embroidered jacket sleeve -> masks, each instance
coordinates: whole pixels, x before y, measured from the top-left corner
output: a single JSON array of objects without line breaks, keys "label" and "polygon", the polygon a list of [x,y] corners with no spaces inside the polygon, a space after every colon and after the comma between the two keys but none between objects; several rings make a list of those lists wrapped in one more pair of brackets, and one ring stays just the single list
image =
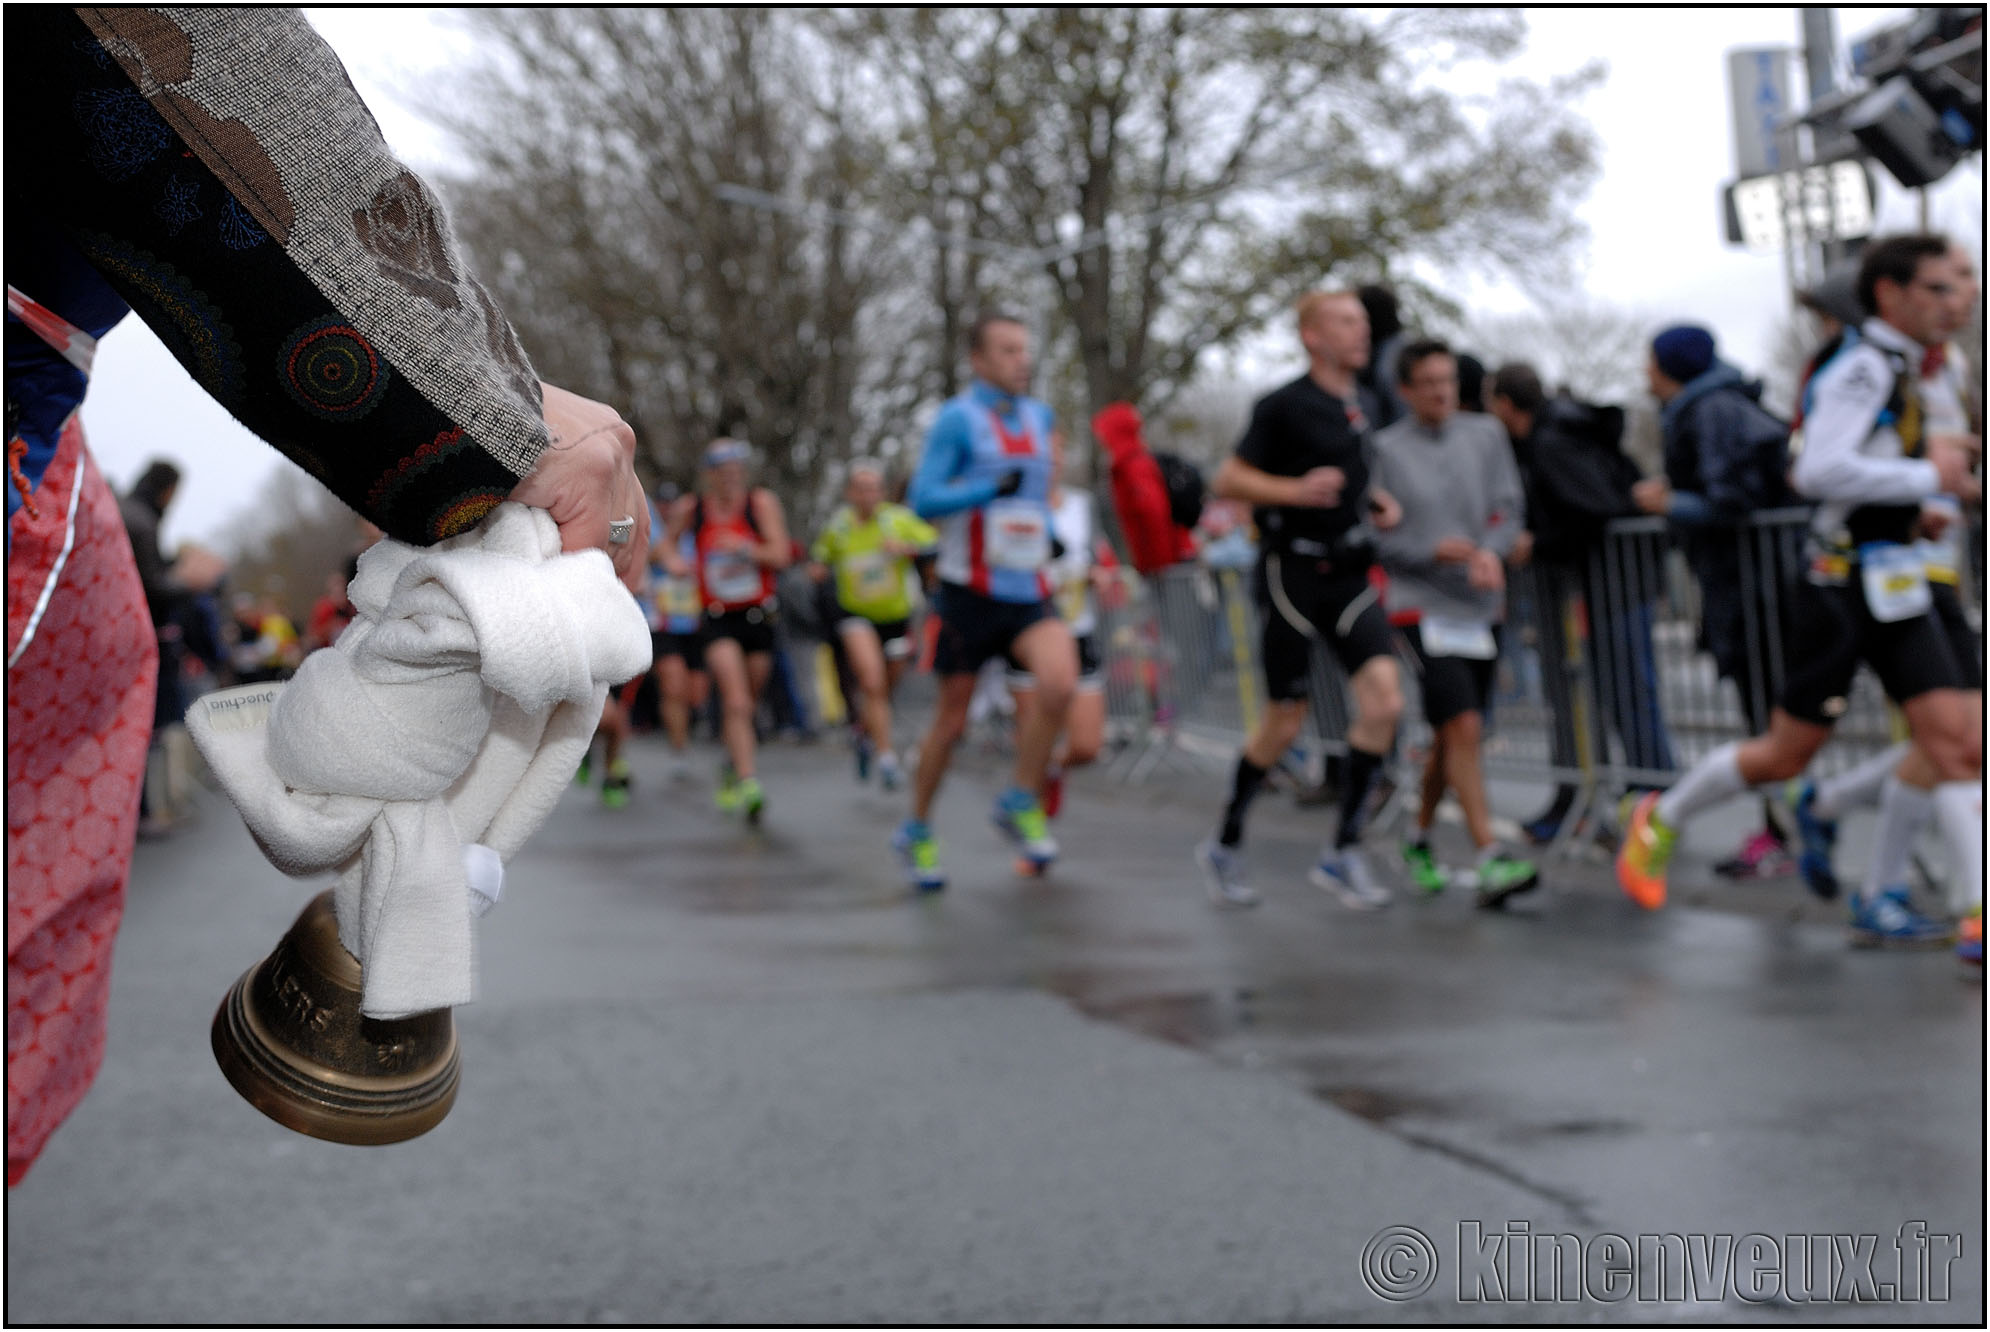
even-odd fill
[{"label": "embroidered jacket sleeve", "polygon": [[[36,202],[206,390],[251,429],[396,538],[427,544],[472,526],[530,472],[546,442],[538,380],[507,322],[467,268],[434,196],[391,153],[336,57],[297,11],[250,8],[36,8],[8,16],[16,97],[38,108],[35,133],[9,143],[15,180],[34,181]],[[31,296],[32,273],[8,275]]]},{"label": "embroidered jacket sleeve", "polygon": [[1893,372],[1882,352],[1863,344],[1834,359],[1813,377],[1805,423],[1805,444],[1793,470],[1795,487],[1814,500],[1894,504],[1910,504],[1938,493],[1941,484],[1934,464],[1924,459],[1874,457],[1862,452],[1891,396]]}]

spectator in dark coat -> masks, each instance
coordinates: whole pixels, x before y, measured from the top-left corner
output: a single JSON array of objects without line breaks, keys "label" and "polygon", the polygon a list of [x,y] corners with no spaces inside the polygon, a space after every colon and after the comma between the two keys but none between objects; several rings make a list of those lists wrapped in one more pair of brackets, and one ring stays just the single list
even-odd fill
[{"label": "spectator in dark coat", "polygon": [[[1604,745],[1603,723],[1615,728],[1630,767],[1659,775],[1673,769],[1673,759],[1659,706],[1651,630],[1654,589],[1637,582],[1639,561],[1626,561],[1618,586],[1605,579],[1601,559],[1608,522],[1638,513],[1632,494],[1640,473],[1621,448],[1625,416],[1622,409],[1547,397],[1537,371],[1517,361],[1501,366],[1491,379],[1488,406],[1512,439],[1526,495],[1532,566],[1527,580],[1535,604],[1544,682],[1553,720],[1551,759],[1557,768],[1572,769],[1579,761],[1567,643],[1568,612],[1577,596],[1585,606],[1591,639],[1584,658],[1596,700],[1594,745]],[[1563,784],[1544,813],[1525,825],[1532,840],[1551,841],[1573,806],[1577,788]]]}]

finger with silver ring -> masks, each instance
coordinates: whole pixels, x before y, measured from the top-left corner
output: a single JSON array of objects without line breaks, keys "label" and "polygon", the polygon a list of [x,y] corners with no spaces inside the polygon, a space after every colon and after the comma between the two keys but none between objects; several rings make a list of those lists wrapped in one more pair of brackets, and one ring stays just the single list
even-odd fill
[{"label": "finger with silver ring", "polygon": [[631,516],[616,519],[609,522],[608,543],[615,545],[623,545],[629,543],[633,536],[637,520]]}]

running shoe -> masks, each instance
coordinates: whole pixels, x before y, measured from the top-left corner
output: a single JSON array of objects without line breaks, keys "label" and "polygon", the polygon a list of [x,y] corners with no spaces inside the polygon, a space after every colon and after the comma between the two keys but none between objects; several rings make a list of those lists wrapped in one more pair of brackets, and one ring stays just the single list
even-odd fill
[{"label": "running shoe", "polygon": [[1875,898],[1869,899],[1863,894],[1855,895],[1850,902],[1850,941],[1854,947],[1939,947],[1954,939],[1956,932],[1951,925],[1923,916],[1911,906],[1906,887],[1896,886],[1884,890]]},{"label": "running shoe", "polygon": [[1061,769],[1053,767],[1046,773],[1042,803],[1046,819],[1055,819],[1060,814],[1063,792],[1064,776]]},{"label": "running shoe", "polygon": [[891,845],[906,871],[909,883],[919,892],[938,892],[946,886],[946,878],[939,862],[939,843],[925,823],[909,818],[894,834]]},{"label": "running shoe", "polygon": [[1637,801],[1631,812],[1616,864],[1618,881],[1624,892],[1646,910],[1658,910],[1664,906],[1666,898],[1666,872],[1677,837],[1676,830],[1666,825],[1658,816],[1656,810],[1660,797],[1657,792],[1650,792]]},{"label": "running shoe", "polygon": [[617,759],[605,772],[601,795],[603,806],[612,809],[619,809],[627,806],[631,775],[630,765],[626,759]]},{"label": "running shoe", "polygon": [[737,787],[739,804],[743,810],[747,824],[757,826],[761,819],[765,803],[764,792],[757,778],[749,777],[741,780]]},{"label": "running shoe", "polygon": [[720,811],[728,814],[738,812],[742,806],[741,784],[730,764],[724,764],[720,770],[719,785],[715,794],[715,804]]},{"label": "running shoe", "polygon": [[1037,867],[1046,866],[1056,858],[1059,848],[1048,832],[1047,818],[1041,805],[1020,788],[1011,787],[998,798],[991,814],[996,827],[1018,845],[1024,857]]},{"label": "running shoe", "polygon": [[885,791],[895,791],[900,788],[903,778],[899,760],[893,752],[887,750],[878,757],[878,769],[880,784]]},{"label": "running shoe", "polygon": [[1981,907],[1964,916],[1959,925],[1956,952],[1959,961],[1981,968],[1984,963],[1983,940],[1983,919]]},{"label": "running shoe", "polygon": [[1798,866],[1780,839],[1765,827],[1751,835],[1733,857],[1715,864],[1714,871],[1724,877],[1742,881],[1752,881],[1786,876],[1795,872]]},{"label": "running shoe", "polygon": [[1402,857],[1413,885],[1423,894],[1433,896],[1443,892],[1449,883],[1449,877],[1443,866],[1439,864],[1427,842],[1404,842],[1402,849]]},{"label": "running shoe", "polygon": [[1480,863],[1477,869],[1476,902],[1479,907],[1492,910],[1502,909],[1510,897],[1537,889],[1540,883],[1538,868],[1532,861],[1502,854],[1496,854]]},{"label": "running shoe", "polygon": [[869,737],[860,733],[855,739],[855,757],[857,778],[860,783],[868,781],[873,757],[873,747]]},{"label": "running shoe", "polygon": [[1840,889],[1833,863],[1833,853],[1838,832],[1837,822],[1815,814],[1816,785],[1807,781],[1802,786],[1792,808],[1801,848],[1797,869],[1812,894],[1824,900],[1836,899]]},{"label": "running shoe", "polygon": [[1204,841],[1195,848],[1195,860],[1203,872],[1207,894],[1214,905],[1227,908],[1245,908],[1257,905],[1260,898],[1247,882],[1244,854],[1240,848],[1226,847],[1213,838]]},{"label": "running shoe", "polygon": [[1346,907],[1358,910],[1373,910],[1387,906],[1392,899],[1390,891],[1374,879],[1360,849],[1351,846],[1330,851],[1310,870],[1309,879],[1314,885],[1335,894]]}]

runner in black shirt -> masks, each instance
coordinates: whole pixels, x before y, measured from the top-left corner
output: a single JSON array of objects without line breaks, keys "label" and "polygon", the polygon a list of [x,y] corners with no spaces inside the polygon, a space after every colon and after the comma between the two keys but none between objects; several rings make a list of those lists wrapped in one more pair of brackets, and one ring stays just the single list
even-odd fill
[{"label": "runner in black shirt", "polygon": [[1234,457],[1226,460],[1213,482],[1217,495],[1253,503],[1262,541],[1255,585],[1263,628],[1261,656],[1271,706],[1241,754],[1219,835],[1196,848],[1213,900],[1222,905],[1248,906],[1257,900],[1245,878],[1241,846],[1246,812],[1268,770],[1294,741],[1304,723],[1312,643],[1323,640],[1332,646],[1352,680],[1357,716],[1348,731],[1348,772],[1337,837],[1310,877],[1353,908],[1386,906],[1391,896],[1371,875],[1357,847],[1368,797],[1393,741],[1402,698],[1388,623],[1366,573],[1373,559],[1364,520],[1385,531],[1401,518],[1400,508],[1388,494],[1369,488],[1363,448],[1367,425],[1355,398],[1354,375],[1367,360],[1369,331],[1365,311],[1352,292],[1314,292],[1298,303],[1299,331],[1311,364],[1307,375],[1261,399]]}]

